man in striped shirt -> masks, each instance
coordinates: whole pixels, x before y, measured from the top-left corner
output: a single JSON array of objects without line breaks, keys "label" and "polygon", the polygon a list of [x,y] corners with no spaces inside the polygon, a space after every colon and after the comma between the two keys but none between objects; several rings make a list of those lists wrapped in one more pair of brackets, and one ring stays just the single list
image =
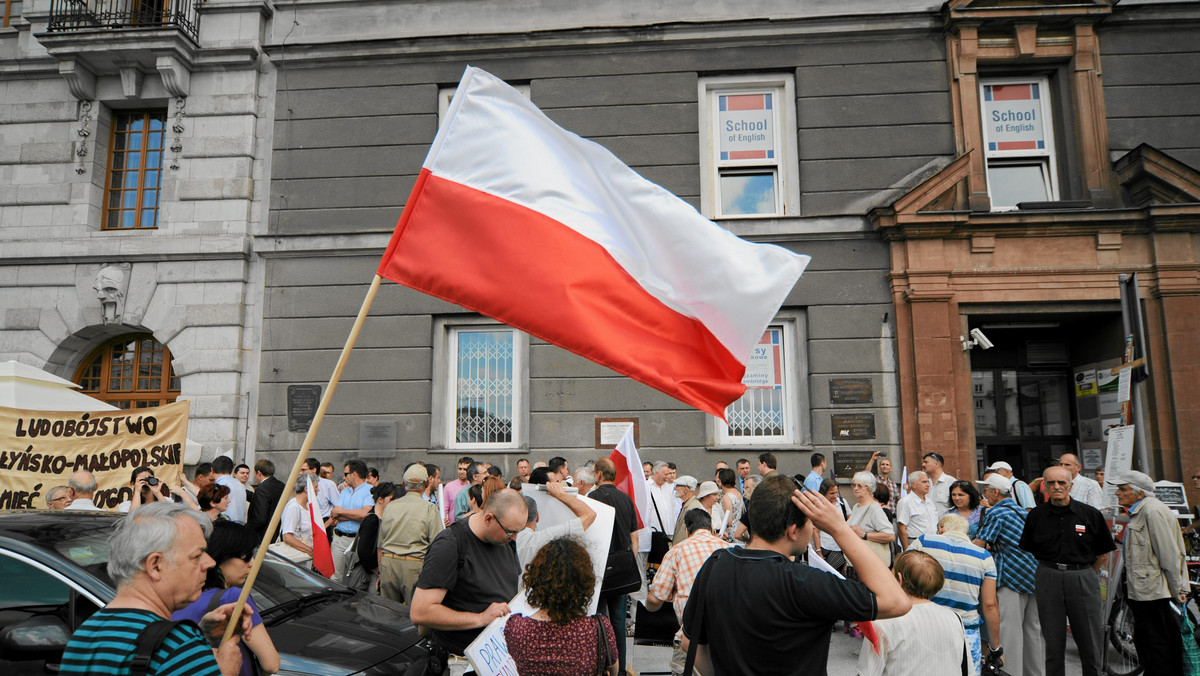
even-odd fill
[{"label": "man in striped shirt", "polygon": [[[119,588],[116,597],[103,609],[96,612],[78,628],[63,652],[59,673],[64,675],[121,676],[130,675],[140,636],[153,622],[170,619],[172,613],[198,599],[208,570],[215,563],[205,552],[207,534],[213,529],[209,517],[181,503],[156,502],[143,506],[120,522],[109,539],[108,573]],[[242,662],[236,635],[214,652],[206,636],[221,636],[234,603],[223,605],[204,616],[200,626],[187,621],[177,624],[154,650],[146,673],[155,676],[233,676],[239,673]],[[244,635],[251,631],[248,606],[241,615]]]},{"label": "man in striped shirt", "polygon": [[940,518],[937,534],[923,535],[912,544],[910,549],[925,552],[933,557],[941,564],[945,574],[945,583],[931,601],[949,608],[958,614],[964,624],[972,665],[971,674],[978,676],[982,659],[980,629],[981,621],[987,621],[990,651],[998,657],[1003,654],[1000,639],[1000,623],[996,592],[997,571],[993,558],[986,550],[970,542],[968,538],[968,522],[960,516],[949,514]]},{"label": "man in striped shirt", "polygon": [[1028,676],[1042,676],[1045,672],[1045,645],[1035,598],[1035,579],[1037,563],[1031,554],[1020,548],[1027,512],[1012,499],[1012,482],[998,473],[992,473],[983,481],[984,495],[992,506],[985,514],[974,542],[978,545],[987,547],[995,559],[997,567],[997,596],[1001,626],[1000,635],[1001,646],[1008,649],[1005,659],[1005,672]]}]

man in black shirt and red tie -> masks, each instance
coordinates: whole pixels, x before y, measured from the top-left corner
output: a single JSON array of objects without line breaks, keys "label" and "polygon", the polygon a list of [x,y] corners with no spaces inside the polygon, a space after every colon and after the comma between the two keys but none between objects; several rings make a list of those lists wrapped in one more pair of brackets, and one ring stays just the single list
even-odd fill
[{"label": "man in black shirt and red tie", "polygon": [[1073,637],[1079,650],[1083,676],[1098,676],[1102,646],[1102,622],[1098,570],[1102,557],[1116,548],[1102,514],[1095,508],[1070,498],[1071,473],[1063,467],[1050,467],[1043,474],[1043,486],[1048,495],[1048,501],[1029,512],[1019,546],[1038,559],[1036,578],[1036,601],[1045,642],[1046,676],[1064,676],[1066,627],[1069,618]]}]

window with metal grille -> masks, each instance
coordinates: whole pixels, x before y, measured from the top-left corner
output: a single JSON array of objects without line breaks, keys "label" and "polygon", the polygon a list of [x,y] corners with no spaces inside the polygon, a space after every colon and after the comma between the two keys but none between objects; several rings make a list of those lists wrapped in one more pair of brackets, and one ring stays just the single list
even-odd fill
[{"label": "window with metal grille", "polygon": [[450,446],[464,448],[495,445],[513,446],[518,419],[521,384],[517,376],[521,371],[515,329],[497,327],[454,327],[449,329],[450,383],[453,415],[448,417],[453,427]]},{"label": "window with metal grille", "polygon": [[797,383],[801,382],[799,361],[796,356],[794,321],[769,326],[756,347],[743,378],[743,384],[747,387],[745,394],[726,409],[726,425],[716,419],[716,445],[792,444],[799,441],[799,413],[797,393]]},{"label": "window with metal grille", "polygon": [[115,112],[113,121],[111,142],[109,148],[109,164],[103,223],[104,230],[150,229],[158,228],[159,206],[166,111],[143,111],[139,112]]},{"label": "window with metal grille", "polygon": [[86,358],[77,372],[75,379],[84,393],[123,409],[155,407],[176,401],[180,394],[180,379],[173,374],[169,349],[149,335],[127,335],[105,343]]}]

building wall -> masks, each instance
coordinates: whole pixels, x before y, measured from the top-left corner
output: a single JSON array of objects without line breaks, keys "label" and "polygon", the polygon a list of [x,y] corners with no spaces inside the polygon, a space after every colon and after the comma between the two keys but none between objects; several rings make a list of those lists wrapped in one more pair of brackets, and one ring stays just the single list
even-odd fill
[{"label": "building wall", "polygon": [[[296,20],[310,32],[270,48],[278,69],[269,250],[261,246],[267,265],[258,451],[281,459],[303,442],[303,433],[287,431],[287,386],[326,382],[436,129],[438,88],[452,87],[468,63],[530,88],[530,98],[556,122],[606,147],[642,174],[699,207],[701,188],[698,80],[709,75],[782,72],[795,78],[801,216],[790,219],[722,219],[721,224],[742,236],[812,255],[814,260],[781,309],[799,314],[807,337],[802,346],[803,441],[789,447],[714,448],[709,417],[640,384],[535,339],[528,348],[529,424],[528,443],[506,457],[564,455],[575,465],[595,457],[595,418],[637,416],[644,457],[675,459],[684,471],[707,477],[714,462],[775,450],[787,472],[807,471],[810,451],[899,449],[899,421],[893,343],[895,319],[887,284],[887,248],[864,219],[864,212],[944,164],[953,147],[944,48],[933,14],[886,13],[851,20],[826,17],[745,28],[713,22],[674,30],[576,29],[567,21],[547,35],[480,32],[460,41],[414,35],[415,42],[355,42],[331,28],[327,34],[301,9]],[[378,461],[396,467],[425,455],[437,436],[432,430],[435,374],[434,324],[440,319],[463,315],[463,309],[384,282],[313,448],[340,458],[356,451],[361,420],[395,422],[398,454]],[[875,415],[876,439],[833,442],[831,413],[867,412]],[[862,407],[829,403],[829,379],[872,377],[875,401]],[[371,22],[383,8],[359,3],[342,20]],[[500,453],[470,452],[497,462]]]},{"label": "building wall", "polygon": [[[192,400],[189,437],[202,445],[205,460],[222,452],[244,453],[248,402],[258,366],[249,357],[258,341],[262,276],[249,244],[265,214],[271,80],[258,70],[259,34],[265,19],[260,4],[218,1],[208,3],[196,44],[173,28],[144,32],[83,31],[47,32],[51,2],[26,2],[10,28],[0,30],[0,272],[0,360],[15,359],[72,379],[83,358],[108,338],[148,331],[172,351],[174,372],[182,379],[182,398]],[[101,224],[114,110],[166,109],[167,123],[157,230],[103,231]],[[117,322],[105,322],[93,283],[101,267],[124,264],[128,283],[123,314]],[[192,51],[190,68],[162,68],[154,50],[165,45]],[[186,461],[201,460],[194,451]]]}]

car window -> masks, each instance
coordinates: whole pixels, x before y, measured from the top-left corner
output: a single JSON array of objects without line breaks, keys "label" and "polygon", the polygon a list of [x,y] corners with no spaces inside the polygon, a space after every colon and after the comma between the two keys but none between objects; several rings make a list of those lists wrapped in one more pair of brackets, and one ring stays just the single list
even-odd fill
[{"label": "car window", "polygon": [[268,554],[251,591],[253,597],[260,610],[266,610],[283,603],[308,596],[338,587],[321,576],[272,555]]},{"label": "car window", "polygon": [[63,582],[49,573],[23,560],[15,558],[4,552],[0,552],[0,580],[6,580],[5,584],[0,585],[0,609],[9,609],[33,606],[59,606],[67,603],[70,597],[70,588]]}]

